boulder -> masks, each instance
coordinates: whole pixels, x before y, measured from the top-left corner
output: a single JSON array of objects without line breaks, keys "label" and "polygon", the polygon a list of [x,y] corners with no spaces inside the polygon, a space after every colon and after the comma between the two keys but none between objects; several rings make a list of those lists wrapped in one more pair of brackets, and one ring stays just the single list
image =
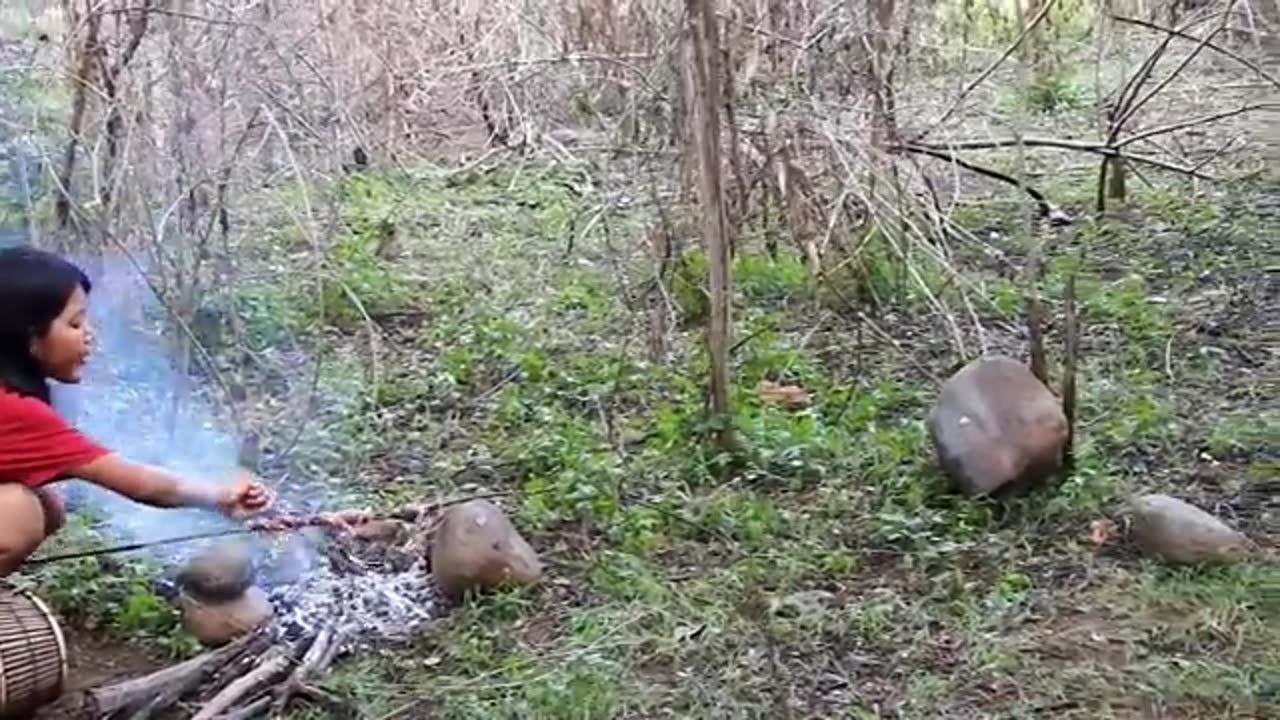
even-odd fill
[{"label": "boulder", "polygon": [[1005,356],[990,356],[969,362],[944,383],[927,420],[927,427],[941,470],[967,495],[978,496],[1023,489],[1049,476],[1061,467],[1068,434],[1067,420],[1058,399],[1024,364]]},{"label": "boulder", "polygon": [[256,586],[248,587],[239,597],[231,600],[205,601],[185,591],[179,596],[184,627],[205,645],[215,647],[227,643],[260,627],[272,617],[273,609],[265,592]]},{"label": "boulder", "polygon": [[1244,534],[1232,528],[1215,516],[1185,501],[1164,494],[1149,494],[1137,498],[1131,503],[1134,512],[1131,530],[1131,536],[1136,546],[1148,555],[1176,564],[1192,564],[1236,561],[1247,557],[1250,551],[1250,541]]},{"label": "boulder", "polygon": [[185,591],[205,601],[223,601],[238,599],[253,582],[251,550],[246,543],[234,541],[212,545],[204,549],[190,559],[179,575],[178,580]]},{"label": "boulder", "polygon": [[431,540],[429,550],[432,575],[438,588],[447,596],[456,600],[472,589],[485,590],[504,585],[532,584],[541,578],[543,568],[537,554],[500,509],[486,500],[474,500],[447,508]]}]

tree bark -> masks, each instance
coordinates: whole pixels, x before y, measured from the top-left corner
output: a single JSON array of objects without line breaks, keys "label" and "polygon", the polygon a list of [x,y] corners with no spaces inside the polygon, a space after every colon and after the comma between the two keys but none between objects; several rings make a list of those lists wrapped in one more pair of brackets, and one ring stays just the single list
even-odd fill
[{"label": "tree bark", "polygon": [[129,12],[127,23],[129,34],[127,45],[113,64],[109,62],[105,52],[98,56],[102,93],[108,111],[106,125],[106,156],[102,183],[99,189],[98,202],[104,210],[109,208],[120,173],[120,149],[124,139],[124,115],[120,93],[120,79],[137,52],[148,30],[148,22],[153,0],[144,0],[142,6]]},{"label": "tree bark", "polygon": [[[70,59],[74,62],[73,76],[73,95],[67,143],[64,149],[57,197],[55,203],[55,215],[59,229],[66,229],[72,220],[72,189],[78,150],[81,141],[90,88],[95,86],[96,59],[101,51],[99,40],[101,15],[87,2],[84,12],[84,41],[78,44],[72,43],[75,52]],[[72,0],[68,0],[63,6],[70,27],[78,27],[81,16]]]},{"label": "tree bark", "polygon": [[896,62],[895,49],[892,44],[894,18],[896,11],[896,0],[873,0],[870,5],[869,31],[866,45],[870,49],[868,82],[872,95],[872,139],[874,147],[881,150],[897,138],[896,113],[896,104],[893,85],[893,73]]},{"label": "tree bark", "polygon": [[693,136],[698,168],[698,191],[703,218],[702,229],[709,270],[710,308],[707,341],[710,360],[710,407],[719,449],[730,454],[737,448],[731,423],[729,392],[729,355],[731,324],[731,281],[729,248],[722,182],[719,111],[722,106],[719,65],[718,21],[711,0],[685,0],[694,60],[691,75],[690,97],[693,101]]}]

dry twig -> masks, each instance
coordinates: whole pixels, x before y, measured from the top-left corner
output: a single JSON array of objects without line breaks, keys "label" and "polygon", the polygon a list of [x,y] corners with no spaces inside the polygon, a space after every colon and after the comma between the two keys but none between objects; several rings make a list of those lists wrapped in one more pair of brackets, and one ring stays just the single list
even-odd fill
[{"label": "dry twig", "polygon": [[1203,43],[1203,47],[1216,52],[1235,61],[1253,72],[1277,88],[1280,88],[1280,80],[1264,70],[1256,64],[1229,49],[1190,34],[1178,29],[1166,27],[1150,21],[1116,15],[1110,17],[1116,21],[1165,33],[1173,37],[1199,43]]},{"label": "dry twig", "polygon": [[1047,0],[1040,8],[1036,15],[1031,18],[1017,37],[996,60],[990,64],[954,98],[938,119],[915,135],[909,142],[914,143],[918,142],[942,125],[960,106],[966,98],[1016,52],[1029,35],[1047,16],[1056,4],[1058,0]]},{"label": "dry twig", "polygon": [[204,704],[198,712],[192,716],[191,720],[211,720],[231,710],[246,696],[273,680],[287,669],[291,661],[290,653],[282,646],[274,646],[260,659],[256,668],[247,674],[235,680]]}]

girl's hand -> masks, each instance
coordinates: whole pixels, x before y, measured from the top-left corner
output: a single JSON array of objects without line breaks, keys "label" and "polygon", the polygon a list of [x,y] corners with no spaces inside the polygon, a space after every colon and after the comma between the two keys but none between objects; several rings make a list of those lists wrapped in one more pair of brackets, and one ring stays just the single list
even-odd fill
[{"label": "girl's hand", "polygon": [[271,499],[270,494],[262,484],[255,482],[249,474],[240,472],[235,479],[231,487],[222,490],[222,495],[217,504],[218,510],[227,516],[239,519],[266,509],[270,505]]}]

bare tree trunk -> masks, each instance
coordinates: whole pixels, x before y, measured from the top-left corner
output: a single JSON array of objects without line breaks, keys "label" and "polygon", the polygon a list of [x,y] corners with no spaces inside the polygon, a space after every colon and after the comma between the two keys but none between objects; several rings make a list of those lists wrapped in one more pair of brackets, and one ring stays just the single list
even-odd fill
[{"label": "bare tree trunk", "polygon": [[[1047,50],[1046,39],[1046,30],[1050,18],[1045,19],[1030,30],[1022,46],[1022,59],[1032,70],[1032,78],[1039,78],[1044,70],[1045,54]],[[1039,14],[1045,0],[1027,0],[1027,4],[1019,18],[1019,27],[1025,27],[1025,18],[1032,18]]]},{"label": "bare tree trunk", "polygon": [[694,127],[696,123],[696,107],[698,103],[695,58],[693,51],[692,22],[681,28],[681,37],[672,50],[675,69],[679,74],[679,86],[681,90],[673,106],[673,127],[676,132],[678,146],[686,150],[678,155],[681,195],[680,199],[682,203],[689,201],[689,190],[697,186],[697,156],[688,150],[696,146]]},{"label": "bare tree trunk", "polygon": [[114,63],[109,63],[105,52],[101,53],[98,58],[103,96],[108,108],[106,127],[106,155],[102,184],[99,190],[98,202],[105,211],[109,211],[115,187],[119,181],[120,152],[124,133],[124,112],[120,96],[120,84],[121,78],[138,50],[147,32],[152,0],[144,0],[141,7],[133,10],[128,15],[127,25],[129,33],[127,44]]},{"label": "bare tree trunk", "polygon": [[730,418],[729,390],[730,304],[731,285],[729,247],[722,184],[719,111],[721,107],[719,60],[718,21],[711,0],[686,0],[686,5],[694,59],[689,97],[693,100],[693,133],[699,168],[698,187],[703,220],[703,234],[709,269],[710,308],[707,340],[710,359],[710,394],[711,410],[718,428],[717,437],[719,448],[726,453],[735,452],[736,445]]},{"label": "bare tree trunk", "polygon": [[748,212],[749,186],[742,164],[736,109],[736,92],[732,59],[727,46],[721,56],[723,61],[721,67],[725,84],[723,95],[725,118],[728,124],[729,158],[735,189],[729,243],[731,257],[736,253],[738,241],[742,233],[743,222]]},{"label": "bare tree trunk", "polygon": [[893,85],[893,70],[896,61],[892,44],[894,15],[896,10],[896,0],[873,0],[870,4],[871,15],[867,42],[870,52],[869,86],[873,94],[872,141],[876,149],[882,149],[896,137],[895,99]]},{"label": "bare tree trunk", "polygon": [[1126,184],[1126,167],[1123,155],[1106,159],[1109,170],[1106,194],[1109,206],[1123,204],[1127,199]]},{"label": "bare tree trunk", "polygon": [[[72,187],[78,150],[82,135],[90,90],[95,84],[94,78],[97,58],[101,50],[99,37],[100,33],[101,13],[96,11],[89,2],[84,9],[84,40],[80,43],[72,43],[75,52],[69,60],[74,66],[72,81],[74,85],[71,115],[59,182],[58,196],[55,202],[55,212],[58,229],[66,229],[71,222]],[[77,9],[73,0],[65,0],[63,7],[69,27],[78,27],[81,14]]]}]

